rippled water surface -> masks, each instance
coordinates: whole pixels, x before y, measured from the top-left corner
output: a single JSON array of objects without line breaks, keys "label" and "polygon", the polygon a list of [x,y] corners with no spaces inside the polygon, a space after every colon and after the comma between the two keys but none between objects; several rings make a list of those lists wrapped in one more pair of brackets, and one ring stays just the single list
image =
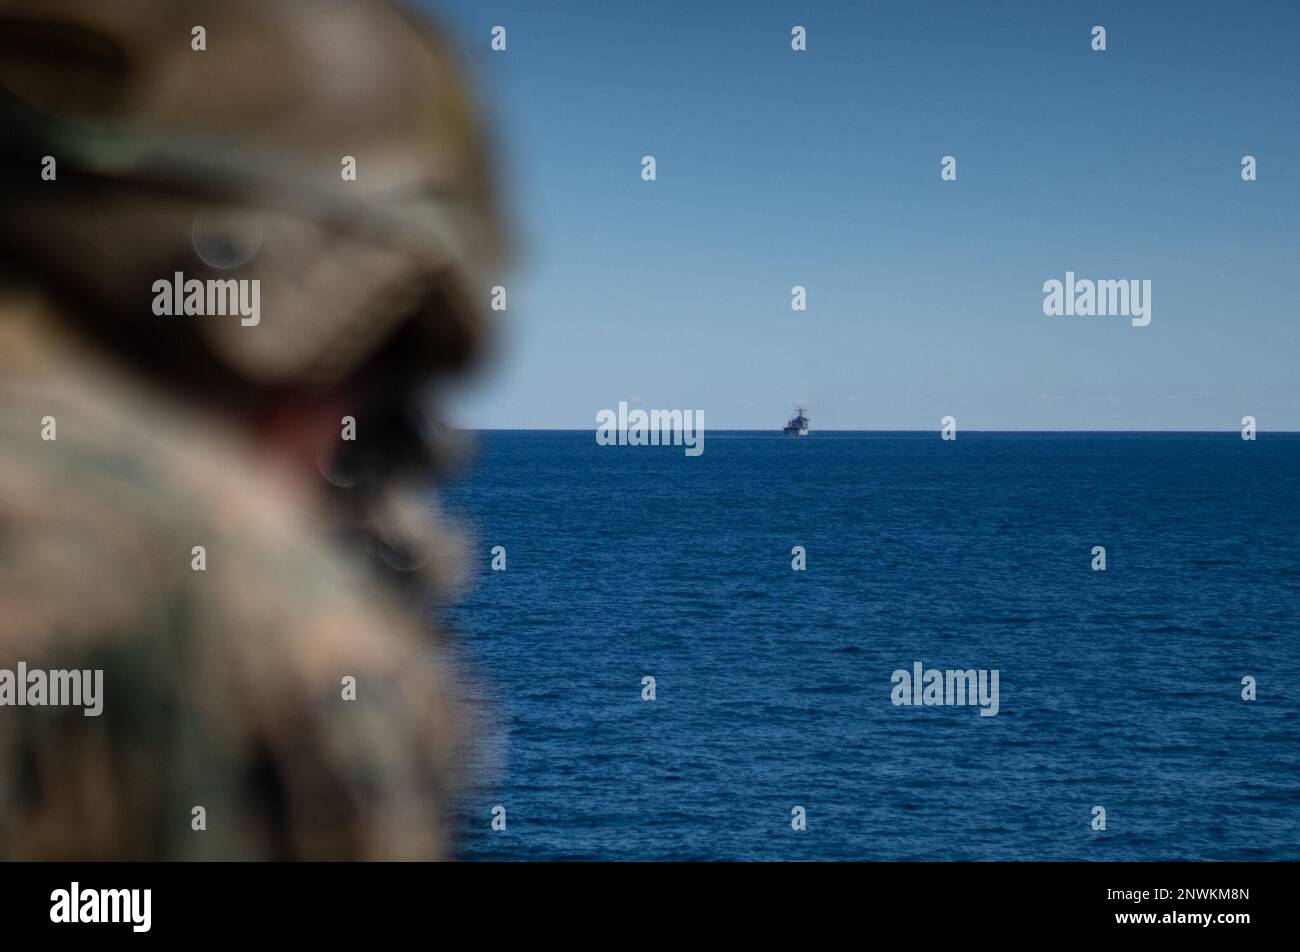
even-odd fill
[{"label": "rippled water surface", "polygon": [[[586,432],[484,432],[476,466],[441,493],[446,509],[473,531],[475,564],[469,589],[450,611],[483,713],[479,786],[467,797],[459,845],[464,858],[853,859],[1300,859],[1300,502],[1300,436],[1264,434],[1251,443],[1234,434],[963,434],[953,443],[930,433],[707,434],[703,456],[688,459],[680,447],[602,447]],[[976,707],[897,707],[890,702],[892,671],[927,667],[1000,670],[1000,712],[983,718]],[[506,546],[508,570],[489,571],[489,548]],[[1090,570],[1094,545],[1106,546],[1107,571]],[[807,549],[807,571],[790,570],[794,545]],[[1259,700],[1243,701],[1241,679],[1257,678]],[[491,809],[506,807],[506,831],[491,831]],[[1104,833],[1089,827],[1096,804],[1108,811]],[[795,805],[807,810],[807,830],[790,829]],[[656,701],[640,699],[646,675],[656,678]]]}]

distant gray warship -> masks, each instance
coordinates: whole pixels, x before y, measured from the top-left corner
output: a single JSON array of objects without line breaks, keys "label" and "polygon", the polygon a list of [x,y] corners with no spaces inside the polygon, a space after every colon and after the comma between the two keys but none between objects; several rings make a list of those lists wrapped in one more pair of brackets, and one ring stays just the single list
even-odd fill
[{"label": "distant gray warship", "polygon": [[795,417],[788,421],[783,429],[783,433],[787,435],[807,436],[809,432],[809,419],[806,417],[804,408],[799,406]]}]

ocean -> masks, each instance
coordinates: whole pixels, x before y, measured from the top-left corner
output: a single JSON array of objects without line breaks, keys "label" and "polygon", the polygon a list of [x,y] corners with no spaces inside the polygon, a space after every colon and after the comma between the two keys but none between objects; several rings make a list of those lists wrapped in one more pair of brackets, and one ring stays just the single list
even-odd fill
[{"label": "ocean", "polygon": [[[475,465],[439,491],[443,508],[472,534],[474,559],[467,590],[446,609],[481,723],[472,781],[459,814],[458,855],[464,859],[733,860],[1169,860],[1300,859],[1300,500],[1300,435],[1262,433],[1251,443],[1236,433],[963,433],[948,443],[935,432],[816,432],[804,439],[759,432],[707,432],[703,455],[690,459],[680,447],[599,447],[589,431],[482,431]],[[998,714],[981,717],[979,705],[895,705],[893,673],[923,668],[998,671]],[[506,571],[491,570],[491,548],[506,547]],[[806,569],[792,571],[792,547],[805,547]],[[1106,570],[1093,571],[1095,545],[1105,547]],[[1256,700],[1243,700],[1244,677],[1255,678]],[[494,807],[504,807],[505,830],[493,830]],[[643,700],[644,678],[654,677],[654,700]],[[1105,829],[1093,829],[1095,807],[1105,809]]]}]

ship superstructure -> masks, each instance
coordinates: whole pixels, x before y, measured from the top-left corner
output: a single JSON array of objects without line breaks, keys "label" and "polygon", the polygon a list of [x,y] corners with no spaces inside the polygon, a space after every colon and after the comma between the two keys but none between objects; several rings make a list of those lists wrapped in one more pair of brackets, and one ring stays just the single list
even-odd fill
[{"label": "ship superstructure", "polygon": [[809,432],[809,426],[810,422],[804,409],[801,405],[797,410],[796,416],[789,420],[783,429],[783,433],[787,435],[807,436]]}]

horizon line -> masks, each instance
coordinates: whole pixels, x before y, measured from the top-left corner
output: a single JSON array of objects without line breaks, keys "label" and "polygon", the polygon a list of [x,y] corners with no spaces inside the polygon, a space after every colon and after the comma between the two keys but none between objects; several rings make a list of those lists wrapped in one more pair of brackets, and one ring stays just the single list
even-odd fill
[{"label": "horizon line", "polygon": [[[1012,429],[988,429],[962,428],[959,433],[1030,433],[1053,434],[1087,433],[1152,434],[1184,433],[1189,434],[1241,434],[1240,427],[1220,429],[1089,429],[1079,428],[1054,430],[1018,428]],[[523,426],[458,427],[449,428],[466,432],[596,432],[600,427]],[[810,431],[810,435],[816,433],[938,433],[942,428],[912,429],[867,429],[826,427]],[[710,429],[715,432],[760,433],[781,433],[781,427],[758,428],[754,427],[715,427]],[[1256,433],[1286,434],[1291,435],[1300,434],[1300,430],[1265,430],[1257,428]]]}]

